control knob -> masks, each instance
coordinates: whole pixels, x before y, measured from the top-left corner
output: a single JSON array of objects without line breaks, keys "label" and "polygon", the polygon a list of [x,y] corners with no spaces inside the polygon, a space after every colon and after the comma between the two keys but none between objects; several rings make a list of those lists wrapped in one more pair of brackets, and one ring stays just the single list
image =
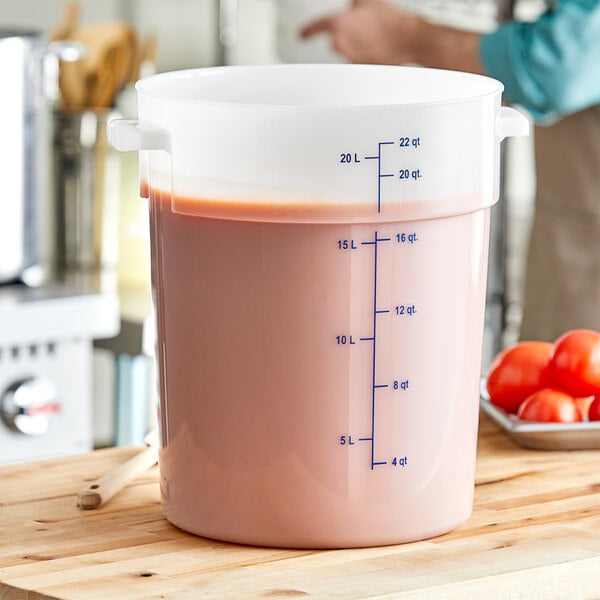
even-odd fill
[{"label": "control knob", "polygon": [[49,381],[40,377],[23,379],[15,382],[4,390],[0,399],[0,415],[8,427],[14,431],[27,435],[40,435],[46,433],[60,412],[61,407],[55,386]]}]

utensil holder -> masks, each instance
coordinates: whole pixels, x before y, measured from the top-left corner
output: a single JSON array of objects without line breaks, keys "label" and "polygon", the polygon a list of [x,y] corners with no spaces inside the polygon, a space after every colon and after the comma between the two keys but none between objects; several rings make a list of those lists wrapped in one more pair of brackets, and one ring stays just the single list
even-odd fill
[{"label": "utensil holder", "polygon": [[119,115],[114,111],[85,110],[73,112],[55,111],[53,117],[53,174],[55,233],[54,265],[58,277],[74,273],[98,273],[115,271],[118,257],[118,207],[120,188],[120,159],[117,153],[107,144],[107,124]]}]

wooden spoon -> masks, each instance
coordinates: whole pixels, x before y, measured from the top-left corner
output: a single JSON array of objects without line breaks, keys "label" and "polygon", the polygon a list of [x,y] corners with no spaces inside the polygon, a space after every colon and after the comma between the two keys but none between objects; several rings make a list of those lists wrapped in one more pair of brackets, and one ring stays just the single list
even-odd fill
[{"label": "wooden spoon", "polygon": [[77,505],[84,510],[94,509],[100,507],[150,467],[158,462],[158,433],[154,428],[145,438],[146,448],[126,462],[90,484],[79,493]]}]

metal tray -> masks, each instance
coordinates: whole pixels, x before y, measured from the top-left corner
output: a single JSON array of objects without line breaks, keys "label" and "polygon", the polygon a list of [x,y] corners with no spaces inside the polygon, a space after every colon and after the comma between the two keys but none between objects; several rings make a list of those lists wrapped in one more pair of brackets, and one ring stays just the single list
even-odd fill
[{"label": "metal tray", "polygon": [[581,450],[600,449],[600,422],[583,422],[570,424],[554,423],[543,423],[521,420],[515,415],[509,414],[491,403],[487,392],[485,379],[481,381],[480,405],[484,413],[518,444],[527,448],[547,450]]}]

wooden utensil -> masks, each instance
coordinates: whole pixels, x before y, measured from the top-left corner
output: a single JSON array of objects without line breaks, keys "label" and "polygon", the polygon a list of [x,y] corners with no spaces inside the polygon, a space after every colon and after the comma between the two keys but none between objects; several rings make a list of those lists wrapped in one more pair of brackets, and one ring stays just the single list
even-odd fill
[{"label": "wooden utensil", "polygon": [[75,26],[71,16],[56,30],[63,34],[66,39],[84,44],[88,50],[84,58],[74,63],[61,63],[59,83],[65,108],[73,110],[79,110],[87,108],[107,108],[113,105],[117,94],[126,83],[136,54],[137,38],[132,27],[126,23],[118,22]]},{"label": "wooden utensil", "polygon": [[145,437],[146,448],[126,462],[89,485],[78,494],[78,505],[81,509],[86,510],[98,508],[109,500],[146,470],[158,462],[158,434],[156,428]]},{"label": "wooden utensil", "polygon": [[[73,108],[82,107],[85,102],[85,86],[82,77],[83,68],[80,61],[66,63],[62,60],[60,64],[59,85],[63,105],[67,108]],[[65,7],[61,22],[50,32],[50,39],[53,41],[65,41],[70,40],[73,33],[76,29],[78,24],[80,13],[80,6],[78,2],[69,2]]]},{"label": "wooden utensil", "polygon": [[156,73],[158,53],[158,35],[154,32],[149,34],[142,39],[136,39],[134,59],[131,63],[129,72],[127,78],[127,84],[134,85],[139,78]]},{"label": "wooden utensil", "polygon": [[82,31],[81,35],[89,37],[91,46],[96,49],[95,55],[87,66],[88,86],[88,96],[87,105],[96,108],[107,108],[113,105],[118,93],[126,83],[132,63],[135,59],[136,54],[137,38],[132,28],[123,23],[112,23],[101,26],[96,26],[88,31]]},{"label": "wooden utensil", "polygon": [[70,35],[77,25],[79,19],[80,7],[78,2],[70,2],[65,6],[62,21],[51,33],[49,38],[53,41],[64,40],[68,39]]}]

